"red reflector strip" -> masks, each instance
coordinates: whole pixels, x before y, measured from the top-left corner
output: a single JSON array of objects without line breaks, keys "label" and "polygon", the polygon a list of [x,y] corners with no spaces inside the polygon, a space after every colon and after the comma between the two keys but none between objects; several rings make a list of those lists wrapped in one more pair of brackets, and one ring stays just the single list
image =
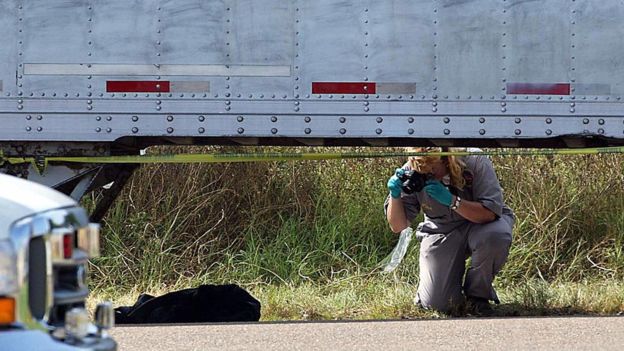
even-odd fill
[{"label": "red reflector strip", "polygon": [[73,249],[73,235],[71,234],[65,234],[63,237],[63,255],[65,259],[69,259],[72,257]]},{"label": "red reflector strip", "polygon": [[547,83],[507,83],[506,89],[508,94],[533,95],[570,95],[571,91],[571,85],[566,83],[549,84]]},{"label": "red reflector strip", "polygon": [[315,94],[376,94],[376,83],[356,82],[312,82],[312,93]]},{"label": "red reflector strip", "polygon": [[170,81],[106,81],[106,91],[110,93],[119,93],[132,92],[141,93],[164,92],[170,92]]}]

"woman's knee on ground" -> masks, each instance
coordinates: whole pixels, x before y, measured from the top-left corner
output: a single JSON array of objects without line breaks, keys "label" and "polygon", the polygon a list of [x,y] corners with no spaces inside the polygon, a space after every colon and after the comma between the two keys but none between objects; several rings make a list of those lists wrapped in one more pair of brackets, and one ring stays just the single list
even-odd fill
[{"label": "woman's knee on ground", "polygon": [[419,294],[417,298],[418,304],[422,307],[426,309],[434,310],[445,313],[448,313],[453,310],[453,308],[460,305],[464,303],[464,297],[460,294],[456,296],[451,295],[439,294],[427,294],[424,296]]}]

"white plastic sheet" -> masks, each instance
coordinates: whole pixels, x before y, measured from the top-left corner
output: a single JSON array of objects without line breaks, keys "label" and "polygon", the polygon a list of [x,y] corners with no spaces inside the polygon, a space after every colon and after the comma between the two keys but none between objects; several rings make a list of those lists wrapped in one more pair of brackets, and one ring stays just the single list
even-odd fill
[{"label": "white plastic sheet", "polygon": [[383,270],[384,273],[390,273],[396,269],[403,259],[406,253],[412,238],[413,234],[413,229],[410,227],[408,227],[400,233],[398,242],[392,252],[383,262],[388,262],[385,266]]}]

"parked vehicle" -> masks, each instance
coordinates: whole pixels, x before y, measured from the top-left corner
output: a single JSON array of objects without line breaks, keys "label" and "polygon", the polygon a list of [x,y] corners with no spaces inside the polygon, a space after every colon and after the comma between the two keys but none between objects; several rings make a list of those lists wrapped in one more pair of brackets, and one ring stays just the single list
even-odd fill
[{"label": "parked vehicle", "polygon": [[87,213],[72,199],[47,187],[14,177],[0,174],[0,268],[0,349],[8,350],[116,350],[116,343],[105,333],[114,323],[113,309],[109,303],[99,304],[96,310],[96,324],[92,324],[84,305],[89,291],[86,282],[87,260],[99,254],[99,225],[88,222]]}]

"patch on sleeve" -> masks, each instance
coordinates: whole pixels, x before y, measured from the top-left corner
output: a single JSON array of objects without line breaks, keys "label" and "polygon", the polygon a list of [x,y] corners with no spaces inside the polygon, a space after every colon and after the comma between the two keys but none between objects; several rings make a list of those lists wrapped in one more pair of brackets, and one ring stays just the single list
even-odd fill
[{"label": "patch on sleeve", "polygon": [[473,183],[474,179],[474,175],[473,172],[468,169],[465,169],[462,174],[463,177],[465,181],[465,185],[469,187],[471,187]]}]

